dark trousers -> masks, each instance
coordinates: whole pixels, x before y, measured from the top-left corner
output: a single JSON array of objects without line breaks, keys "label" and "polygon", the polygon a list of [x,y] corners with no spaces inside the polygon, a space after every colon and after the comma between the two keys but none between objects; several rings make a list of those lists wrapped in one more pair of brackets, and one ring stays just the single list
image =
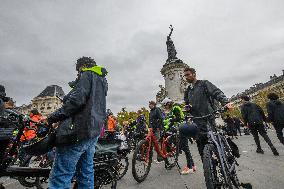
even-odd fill
[{"label": "dark trousers", "polygon": [[207,133],[199,133],[198,137],[196,141],[199,153],[201,157],[202,162],[203,160],[203,153],[205,145],[209,142],[208,141]]},{"label": "dark trousers", "polygon": [[262,149],[261,148],[260,142],[258,134],[260,134],[264,139],[270,147],[271,149],[275,148],[272,143],[266,132],[263,124],[256,124],[254,125],[250,125],[249,127],[253,136],[258,149]]},{"label": "dark trousers", "polygon": [[180,137],[180,148],[183,152],[184,151],[186,158],[187,164],[187,168],[188,166],[191,170],[194,165],[194,162],[191,154],[189,149],[188,142],[188,138],[186,137]]},{"label": "dark trousers", "polygon": [[237,132],[235,133],[239,132],[239,133],[241,137],[241,133],[240,126],[236,126],[236,128]]},{"label": "dark trousers", "polygon": [[274,125],[273,125],[276,131],[277,136],[281,143],[284,144],[284,139],[283,134],[284,124],[276,124]]},{"label": "dark trousers", "polygon": [[189,148],[188,143],[188,139],[190,138],[194,138],[196,133],[197,133],[197,128],[193,126],[183,125],[179,127],[180,135],[180,148],[185,154],[187,162],[187,168],[188,166],[191,170],[194,165],[194,162],[191,154]]}]

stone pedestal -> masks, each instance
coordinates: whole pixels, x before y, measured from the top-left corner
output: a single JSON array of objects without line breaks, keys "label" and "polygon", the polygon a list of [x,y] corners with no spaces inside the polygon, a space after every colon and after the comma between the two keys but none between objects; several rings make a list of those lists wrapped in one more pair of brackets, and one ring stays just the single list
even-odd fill
[{"label": "stone pedestal", "polygon": [[183,101],[184,96],[184,92],[187,86],[187,82],[183,76],[184,69],[189,66],[187,64],[183,63],[183,61],[179,59],[174,59],[170,60],[167,60],[166,64],[164,64],[162,70],[161,68],[161,73],[163,76],[165,80],[165,93],[164,97],[168,97],[174,101],[179,102]]}]

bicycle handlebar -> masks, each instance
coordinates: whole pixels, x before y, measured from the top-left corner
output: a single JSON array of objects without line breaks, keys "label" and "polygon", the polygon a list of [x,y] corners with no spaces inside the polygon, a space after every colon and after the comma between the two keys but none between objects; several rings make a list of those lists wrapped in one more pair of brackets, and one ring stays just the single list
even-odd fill
[{"label": "bicycle handlebar", "polygon": [[214,116],[220,113],[222,113],[226,111],[227,111],[227,107],[223,106],[225,107],[222,107],[218,109],[217,109],[211,113],[203,116],[197,116],[199,117],[195,116],[186,116],[186,118],[191,119],[206,119],[210,117]]}]

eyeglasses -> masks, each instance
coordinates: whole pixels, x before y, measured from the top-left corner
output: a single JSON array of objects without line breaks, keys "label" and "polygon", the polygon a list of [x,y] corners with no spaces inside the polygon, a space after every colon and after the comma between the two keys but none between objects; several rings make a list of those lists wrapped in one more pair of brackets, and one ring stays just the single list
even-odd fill
[{"label": "eyeglasses", "polygon": [[192,74],[184,74],[185,77],[190,75]]}]

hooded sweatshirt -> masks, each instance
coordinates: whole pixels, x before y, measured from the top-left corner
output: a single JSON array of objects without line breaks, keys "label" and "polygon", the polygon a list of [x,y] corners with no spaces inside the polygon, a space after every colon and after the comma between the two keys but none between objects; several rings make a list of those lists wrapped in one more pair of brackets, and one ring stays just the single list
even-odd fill
[{"label": "hooded sweatshirt", "polygon": [[266,121],[266,118],[264,113],[261,107],[258,105],[252,102],[245,102],[241,107],[241,112],[245,125],[250,125],[248,126],[263,124],[263,121]]}]

